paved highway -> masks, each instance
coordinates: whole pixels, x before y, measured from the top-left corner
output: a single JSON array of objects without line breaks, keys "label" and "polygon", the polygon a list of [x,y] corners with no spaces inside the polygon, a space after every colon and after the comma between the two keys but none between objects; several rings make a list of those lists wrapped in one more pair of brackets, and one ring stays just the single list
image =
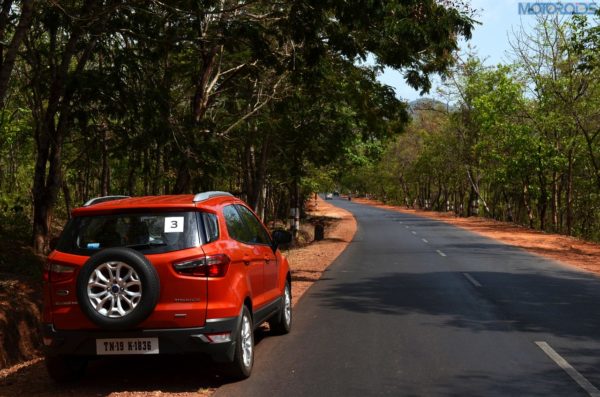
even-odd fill
[{"label": "paved highway", "polygon": [[218,390],[217,396],[354,396],[377,395],[412,396],[600,396],[600,278],[527,253],[521,250],[430,219],[379,209],[339,199],[332,203],[351,211],[358,221],[358,231],[352,243],[295,307],[293,332],[285,337],[266,337],[257,345],[254,371],[250,380],[225,385]]}]

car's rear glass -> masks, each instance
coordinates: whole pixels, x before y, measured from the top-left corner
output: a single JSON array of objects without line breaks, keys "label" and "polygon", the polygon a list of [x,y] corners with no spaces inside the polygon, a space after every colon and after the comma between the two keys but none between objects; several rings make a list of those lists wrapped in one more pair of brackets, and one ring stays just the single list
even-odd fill
[{"label": "car's rear glass", "polygon": [[192,212],[161,212],[157,213],[132,213],[86,216],[79,216],[72,219],[65,228],[56,249],[68,253],[90,255],[104,248],[117,247],[127,247],[135,249],[145,254],[161,253],[195,247],[200,245],[196,213]]}]

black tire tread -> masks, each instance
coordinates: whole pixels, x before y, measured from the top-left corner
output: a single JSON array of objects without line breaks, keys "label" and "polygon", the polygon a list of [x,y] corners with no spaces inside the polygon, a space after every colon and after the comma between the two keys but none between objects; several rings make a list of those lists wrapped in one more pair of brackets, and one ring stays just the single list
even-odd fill
[{"label": "black tire tread", "polygon": [[241,338],[241,329],[243,321],[242,320],[243,316],[249,316],[251,323],[251,329],[254,330],[251,313],[247,306],[244,306],[242,310],[242,316],[240,319],[240,325],[236,333],[236,341],[235,352],[233,362],[228,364],[225,368],[225,372],[228,377],[233,380],[241,380],[249,378],[252,370],[254,359],[254,336],[253,339],[253,359],[250,368],[246,368],[243,362],[242,347],[240,342]]},{"label": "black tire tread", "polygon": [[[291,317],[289,326],[285,323],[284,318],[283,312],[284,308],[283,304],[278,314],[274,316],[268,321],[270,330],[273,334],[278,335],[282,335],[287,334],[291,331],[291,327],[293,320],[293,314]],[[285,288],[290,290],[290,298],[291,296],[291,288],[290,283],[286,281]]]}]

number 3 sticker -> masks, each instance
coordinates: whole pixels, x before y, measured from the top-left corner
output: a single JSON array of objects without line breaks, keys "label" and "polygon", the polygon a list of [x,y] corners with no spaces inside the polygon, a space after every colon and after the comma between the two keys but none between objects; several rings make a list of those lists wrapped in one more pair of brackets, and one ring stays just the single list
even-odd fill
[{"label": "number 3 sticker", "polygon": [[176,233],[183,232],[184,230],[184,217],[165,217],[165,223],[164,232],[167,233]]}]

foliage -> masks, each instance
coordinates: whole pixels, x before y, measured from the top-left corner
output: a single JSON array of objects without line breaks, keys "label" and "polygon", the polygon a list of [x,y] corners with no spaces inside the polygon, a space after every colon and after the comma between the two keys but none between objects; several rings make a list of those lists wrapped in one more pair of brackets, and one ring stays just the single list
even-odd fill
[{"label": "foliage", "polygon": [[445,91],[450,105],[422,101],[413,108],[412,120],[405,135],[399,136],[388,148],[380,164],[364,166],[352,181],[346,181],[354,189],[411,206],[444,211],[453,211],[458,215],[484,214],[493,218],[514,221],[542,230],[554,231],[600,240],[600,173],[600,65],[598,61],[600,37],[597,25],[583,17],[576,16],[569,20],[540,19],[534,34],[520,33],[513,38],[515,57],[513,64],[486,68],[473,53],[458,61],[447,81]]},{"label": "foliage", "polygon": [[[386,66],[403,70],[410,85],[427,91],[431,73],[445,73],[453,61],[452,55],[461,36],[469,38],[473,22],[468,6],[460,2],[430,0],[424,1],[350,2],[334,0],[262,1],[204,0],[200,1],[74,0],[57,2],[40,0],[6,1],[0,9],[0,131],[0,197],[8,206],[21,205],[33,224],[33,246],[37,252],[46,251],[53,218],[68,216],[71,208],[94,196],[110,194],[140,195],[190,192],[212,189],[230,190],[246,199],[263,217],[287,216],[290,206],[297,206],[309,189],[332,181],[315,176],[322,167],[333,170],[340,164],[367,164],[382,153],[386,141],[402,130],[407,121],[405,108],[390,89],[376,82],[376,72]],[[369,69],[356,65],[369,54],[375,55],[377,65]]]}]

